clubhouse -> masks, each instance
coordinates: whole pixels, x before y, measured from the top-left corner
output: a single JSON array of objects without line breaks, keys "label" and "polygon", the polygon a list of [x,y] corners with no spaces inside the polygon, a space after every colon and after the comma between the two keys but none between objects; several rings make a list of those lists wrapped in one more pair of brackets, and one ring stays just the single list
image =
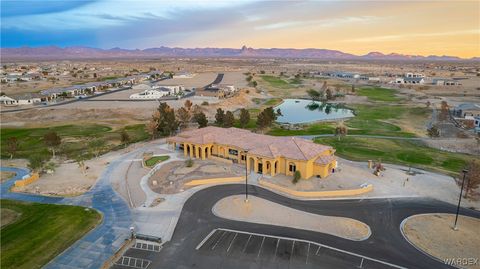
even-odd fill
[{"label": "clubhouse", "polygon": [[167,142],[176,148],[184,151],[184,155],[193,158],[206,159],[206,158],[227,160],[236,163],[246,164],[247,170],[266,175],[274,176],[278,174],[283,174],[289,176],[293,176],[295,171],[299,171],[303,179],[308,179],[314,176],[320,178],[324,178],[334,171],[337,165],[336,159],[334,155],[335,150],[329,146],[317,144],[312,141],[304,139],[292,137],[278,137],[253,133],[247,130],[235,128],[223,128],[210,126],[204,128],[187,131],[181,133],[173,137],[167,138]]}]

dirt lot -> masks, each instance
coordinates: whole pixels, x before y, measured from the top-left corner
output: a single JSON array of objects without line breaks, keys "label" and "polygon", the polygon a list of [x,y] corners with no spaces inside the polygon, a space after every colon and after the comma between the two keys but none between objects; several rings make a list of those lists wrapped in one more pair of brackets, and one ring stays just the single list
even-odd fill
[{"label": "dirt lot", "polygon": [[192,167],[188,167],[184,161],[175,161],[164,164],[149,180],[149,185],[152,190],[158,193],[165,194],[171,194],[181,192],[189,188],[189,187],[184,184],[195,179],[216,178],[237,176],[243,173],[243,168],[237,165],[233,165],[207,160],[199,160],[195,159]]},{"label": "dirt lot", "polygon": [[[451,229],[454,222],[455,215],[451,214],[426,214],[424,215],[416,215],[407,220],[402,228],[405,235],[412,244],[431,255],[441,260],[449,258],[480,258],[480,236],[478,232],[478,228],[480,224],[480,220],[474,218],[463,216],[459,216],[458,225],[458,232]],[[480,268],[480,263],[476,265],[464,265],[461,267],[470,268]]]}]

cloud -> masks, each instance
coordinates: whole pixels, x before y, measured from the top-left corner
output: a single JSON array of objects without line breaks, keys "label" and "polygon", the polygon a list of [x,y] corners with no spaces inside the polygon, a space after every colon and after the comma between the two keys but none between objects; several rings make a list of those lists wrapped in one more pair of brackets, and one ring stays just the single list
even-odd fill
[{"label": "cloud", "polygon": [[379,42],[398,41],[407,39],[427,37],[435,37],[450,36],[461,35],[476,34],[480,34],[480,29],[472,29],[468,30],[450,31],[445,32],[423,33],[414,33],[394,35],[388,35],[374,36],[362,38],[357,38],[345,40],[345,42],[355,42],[364,43]]},{"label": "cloud", "polygon": [[322,27],[326,28],[327,27],[334,27],[343,25],[347,24],[358,23],[372,23],[379,20],[384,18],[372,16],[346,16],[348,17],[330,18],[326,19],[308,20],[289,21],[283,22],[279,22],[257,26],[254,28],[257,30],[263,30],[282,29],[300,27],[311,26]]},{"label": "cloud", "polygon": [[15,1],[9,0],[5,0],[0,2],[1,8],[1,17],[5,18],[10,17],[32,15],[44,14],[48,14],[73,10],[79,7],[91,4],[97,2],[94,0],[70,0],[66,1],[52,0],[43,1],[35,0],[21,0]]}]

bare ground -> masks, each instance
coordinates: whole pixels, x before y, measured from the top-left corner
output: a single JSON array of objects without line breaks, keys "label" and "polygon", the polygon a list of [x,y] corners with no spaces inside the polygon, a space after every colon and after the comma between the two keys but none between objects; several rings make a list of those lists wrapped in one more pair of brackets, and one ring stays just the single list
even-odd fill
[{"label": "bare ground", "polygon": [[0,227],[3,227],[12,223],[16,221],[21,215],[22,214],[18,212],[10,209],[4,208],[0,208],[0,219],[1,219],[0,223]]},{"label": "bare ground", "polygon": [[[452,228],[454,221],[455,215],[451,214],[443,214],[438,213],[432,214],[415,215],[407,220],[402,228],[404,234],[409,241],[418,248],[435,257],[441,260],[455,258],[473,258],[480,259],[480,232],[479,234],[480,219],[463,216],[459,216],[458,225],[458,230],[454,231]],[[464,268],[480,268],[480,263],[476,265],[465,265]]]},{"label": "bare ground", "polygon": [[195,179],[230,177],[243,174],[243,168],[237,165],[226,164],[209,160],[201,160],[195,159],[192,167],[187,167],[184,161],[174,161],[166,163],[153,175],[149,179],[149,187],[155,192],[163,194],[172,194],[181,192],[191,187],[185,185],[185,183]]},{"label": "bare ground", "polygon": [[369,226],[364,223],[354,219],[349,218],[328,216],[314,214],[302,211],[281,205],[255,196],[251,195],[246,203],[244,195],[235,195],[223,198],[215,204],[212,210],[219,217],[241,221],[280,226],[325,233],[351,240],[366,240],[371,234]]}]

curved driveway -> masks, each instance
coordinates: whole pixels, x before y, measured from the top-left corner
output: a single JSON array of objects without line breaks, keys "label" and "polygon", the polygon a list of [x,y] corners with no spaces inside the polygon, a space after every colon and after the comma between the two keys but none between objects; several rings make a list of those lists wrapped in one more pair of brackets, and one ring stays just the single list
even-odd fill
[{"label": "curved driveway", "polygon": [[44,268],[76,268],[80,269],[91,268],[101,268],[104,262],[108,259],[118,250],[130,233],[129,229],[133,223],[130,210],[127,204],[112,188],[110,184],[112,171],[126,158],[131,157],[133,153],[129,153],[123,157],[111,163],[102,174],[95,186],[89,191],[81,196],[70,198],[55,197],[9,192],[10,187],[14,184],[14,181],[19,179],[30,172],[26,169],[22,169],[9,167],[1,167],[0,170],[15,172],[18,174],[11,179],[1,184],[1,198],[32,202],[72,205],[75,205],[93,208],[101,212],[103,216],[102,223],[76,242],[61,254],[48,263]]},{"label": "curved driveway", "polygon": [[[192,196],[185,204],[171,241],[165,244],[161,252],[152,259],[152,268],[221,268],[227,261],[228,257],[213,256],[196,251],[195,247],[215,228],[224,228],[263,234],[308,240],[359,254],[409,268],[452,268],[423,254],[410,245],[402,236],[399,228],[402,220],[410,215],[434,212],[454,213],[456,208],[452,205],[432,199],[404,198],[400,199],[376,199],[313,201],[302,201],[290,199],[256,186],[249,186],[249,193],[289,207],[317,214],[354,218],[368,224],[372,230],[372,236],[364,241],[357,242],[344,239],[330,235],[283,227],[242,222],[224,219],[217,217],[212,213],[211,209],[216,202],[226,196],[244,193],[244,185],[236,185],[216,186],[201,190]],[[274,265],[247,264],[243,261],[234,262],[228,261],[229,268],[273,268]],[[461,214],[480,218],[480,212],[462,208]]]}]

